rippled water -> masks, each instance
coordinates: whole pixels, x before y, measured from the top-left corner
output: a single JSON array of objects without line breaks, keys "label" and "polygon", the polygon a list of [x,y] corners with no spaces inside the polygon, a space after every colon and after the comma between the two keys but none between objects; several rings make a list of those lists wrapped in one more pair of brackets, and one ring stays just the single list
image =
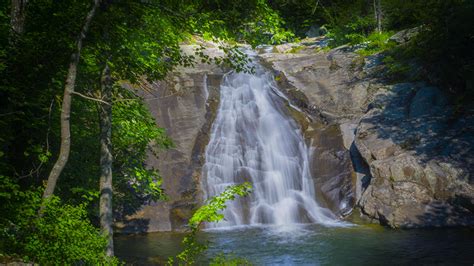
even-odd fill
[{"label": "rippled water", "polygon": [[[203,232],[201,239],[212,241],[209,251],[200,264],[206,264],[207,258],[221,252],[234,254],[246,258],[256,265],[398,265],[402,264],[421,265],[431,264],[444,265],[474,265],[474,229],[441,229],[419,230],[391,230],[376,226],[326,227],[315,225],[306,225],[298,228],[272,227],[244,227],[239,229],[212,231]],[[130,263],[138,265],[158,265],[164,263],[166,257],[177,254],[180,250],[180,242],[183,235],[174,233],[155,233],[141,236],[121,236],[116,238],[116,255]]]}]

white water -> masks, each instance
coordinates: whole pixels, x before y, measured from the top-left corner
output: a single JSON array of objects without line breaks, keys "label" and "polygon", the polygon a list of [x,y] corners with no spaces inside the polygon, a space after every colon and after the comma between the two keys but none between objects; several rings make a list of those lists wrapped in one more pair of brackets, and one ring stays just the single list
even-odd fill
[{"label": "white water", "polygon": [[206,149],[206,160],[203,170],[203,185],[206,198],[217,195],[230,185],[250,181],[253,187],[251,196],[230,202],[224,212],[225,220],[207,227],[227,227],[262,224],[291,226],[296,224],[309,223],[335,224],[334,215],[328,210],[319,206],[315,200],[315,190],[309,168],[309,150],[305,143],[298,125],[284,112],[283,101],[276,93],[278,91],[272,75],[256,64],[256,73],[252,74],[229,72],[224,78],[220,88],[220,103],[216,119],[212,127],[210,141]]}]

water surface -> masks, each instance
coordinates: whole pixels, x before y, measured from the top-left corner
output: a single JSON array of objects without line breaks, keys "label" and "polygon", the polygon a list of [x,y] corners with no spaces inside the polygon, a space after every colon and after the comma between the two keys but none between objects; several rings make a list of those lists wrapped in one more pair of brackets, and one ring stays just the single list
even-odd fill
[{"label": "water surface", "polygon": [[[289,227],[245,227],[229,230],[216,230],[204,232],[200,237],[204,240],[209,240],[211,244],[206,259],[221,252],[228,254],[232,253],[246,258],[256,265],[398,265],[402,264],[421,265],[474,265],[474,229],[434,229],[412,230],[392,230],[376,226],[328,227],[316,225]],[[180,244],[183,234],[173,233],[154,233],[146,235],[130,236],[120,236],[115,239],[116,249],[116,255],[129,263],[140,265],[158,265],[166,261],[166,257],[177,254],[181,250]],[[201,263],[205,264],[206,258]]]}]

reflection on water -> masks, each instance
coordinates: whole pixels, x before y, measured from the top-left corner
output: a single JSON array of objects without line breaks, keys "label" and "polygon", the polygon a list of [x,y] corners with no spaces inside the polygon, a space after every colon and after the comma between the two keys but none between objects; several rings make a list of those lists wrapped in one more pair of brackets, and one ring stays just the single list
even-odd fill
[{"label": "reflection on water", "polygon": [[[289,230],[279,227],[246,227],[230,230],[215,230],[202,233],[201,237],[203,241],[210,240],[211,244],[206,257],[210,257],[221,252],[230,253],[246,258],[256,265],[398,265],[403,264],[474,265],[474,229],[391,230],[375,226],[359,226],[334,228],[315,225],[306,225],[296,229]],[[167,257],[177,254],[180,250],[180,241],[184,235],[175,233],[153,233],[148,235],[134,236],[120,236],[116,238],[116,255],[129,263],[137,265],[159,265],[164,263]]]}]

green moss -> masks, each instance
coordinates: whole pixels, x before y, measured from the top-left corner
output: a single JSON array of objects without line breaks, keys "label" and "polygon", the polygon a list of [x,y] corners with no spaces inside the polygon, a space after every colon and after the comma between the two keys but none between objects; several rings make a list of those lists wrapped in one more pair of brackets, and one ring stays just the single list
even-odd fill
[{"label": "green moss", "polygon": [[295,47],[294,47],[287,51],[286,53],[297,53],[301,51],[301,50],[305,48],[302,46],[297,46]]}]

